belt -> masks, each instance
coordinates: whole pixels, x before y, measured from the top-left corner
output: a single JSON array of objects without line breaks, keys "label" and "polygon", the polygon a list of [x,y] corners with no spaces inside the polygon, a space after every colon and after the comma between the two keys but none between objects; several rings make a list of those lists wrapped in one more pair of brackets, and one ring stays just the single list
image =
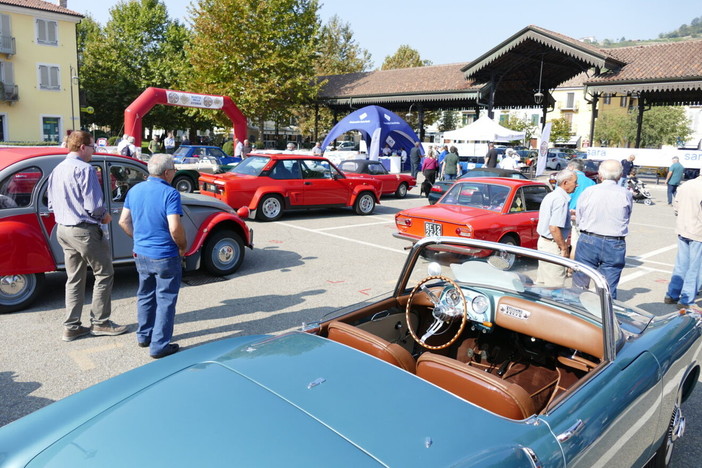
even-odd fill
[{"label": "belt", "polygon": [[606,239],[617,240],[625,240],[625,236],[612,236],[602,235],[585,231],[580,231],[581,236],[583,234],[590,236]]},{"label": "belt", "polygon": [[555,242],[555,240],[551,238],[545,237],[547,236],[540,235],[540,237],[546,240],[553,242]]}]

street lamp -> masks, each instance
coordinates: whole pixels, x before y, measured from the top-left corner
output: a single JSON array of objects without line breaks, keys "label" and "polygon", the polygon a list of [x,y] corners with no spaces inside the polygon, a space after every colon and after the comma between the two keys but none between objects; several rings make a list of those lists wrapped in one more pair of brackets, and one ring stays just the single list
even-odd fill
[{"label": "street lamp", "polygon": [[413,114],[412,113],[411,111],[413,106],[416,104],[414,103],[412,103],[406,115],[406,118],[411,118]]},{"label": "street lamp", "polygon": [[537,91],[534,95],[534,98],[535,104],[540,105],[542,104],[544,98],[544,94],[542,92],[542,82],[543,60],[543,56],[542,54],[540,68],[539,82]]},{"label": "street lamp", "polygon": [[71,66],[69,67],[70,79],[70,86],[71,108],[71,129],[75,131],[75,114],[74,93],[74,89],[73,91],[74,85],[79,85],[79,78],[76,73],[76,70]]}]

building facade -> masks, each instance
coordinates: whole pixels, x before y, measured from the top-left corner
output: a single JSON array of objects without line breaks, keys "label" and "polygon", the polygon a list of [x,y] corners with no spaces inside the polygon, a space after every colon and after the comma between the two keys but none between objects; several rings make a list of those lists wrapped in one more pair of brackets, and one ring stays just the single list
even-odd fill
[{"label": "building facade", "polygon": [[15,142],[60,142],[69,130],[80,128],[80,113],[78,93],[76,28],[82,18],[80,14],[67,9],[65,0],[53,3],[39,0],[0,0],[0,103],[0,141]]}]

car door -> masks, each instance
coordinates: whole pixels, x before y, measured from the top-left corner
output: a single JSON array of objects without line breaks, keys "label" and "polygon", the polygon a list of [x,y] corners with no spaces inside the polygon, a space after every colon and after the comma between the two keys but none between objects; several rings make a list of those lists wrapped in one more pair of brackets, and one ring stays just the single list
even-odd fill
[{"label": "car door", "polygon": [[350,190],[348,186],[342,182],[344,178],[327,160],[315,159],[305,159],[300,161],[303,180],[304,194],[304,205],[311,206],[346,205],[350,197]]},{"label": "car door", "polygon": [[536,230],[538,222],[538,218],[541,201],[550,191],[547,186],[524,186],[519,188],[516,192],[509,209],[509,216],[513,218],[511,222],[516,226],[519,226],[521,245],[528,248],[536,248],[538,237]]},{"label": "car door", "polygon": [[399,177],[397,175],[389,174],[383,165],[378,161],[368,162],[368,173],[372,175],[381,181],[382,185],[382,193],[394,193],[397,189]]},{"label": "car door", "polygon": [[127,235],[118,224],[128,191],[137,184],[143,182],[149,177],[145,167],[134,164],[127,161],[107,161],[107,167],[109,174],[109,178],[103,183],[108,183],[109,194],[106,198],[106,203],[112,218],[109,228],[109,234],[112,246],[113,260],[116,263],[131,262],[133,258],[132,252],[133,246],[132,238]]}]

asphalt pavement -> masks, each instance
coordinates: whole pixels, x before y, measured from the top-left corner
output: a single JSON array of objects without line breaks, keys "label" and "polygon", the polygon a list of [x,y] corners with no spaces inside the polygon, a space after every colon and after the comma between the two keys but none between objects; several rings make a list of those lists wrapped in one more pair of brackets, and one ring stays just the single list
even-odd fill
[{"label": "asphalt pavement", "polygon": [[[178,303],[174,340],[185,349],[224,338],[252,334],[275,334],[300,327],[302,323],[318,320],[340,307],[360,302],[392,290],[406,257],[406,242],[394,238],[394,214],[403,209],[427,204],[416,186],[403,200],[385,197],[372,216],[357,216],[349,209],[322,210],[285,214],[280,221],[271,223],[248,221],[254,232],[255,250],[247,250],[243,266],[235,274],[220,279],[197,273],[185,275]],[[23,311],[0,316],[0,426],[94,384],[152,361],[146,349],[137,347],[134,332],[114,337],[89,337],[66,343],[61,340],[65,273],[47,274],[47,288],[32,307]],[[665,185],[655,185],[655,179],[645,179],[656,203],[651,206],[637,203],[634,208],[627,244],[627,263],[618,288],[619,300],[655,314],[665,314],[675,310],[675,306],[662,304],[676,255],[675,215],[666,202]],[[702,455],[702,386],[698,386],[683,408],[688,423],[686,435],[677,443],[672,467],[696,466]],[[113,320],[136,327],[136,300],[137,276],[134,267],[117,267],[113,295]],[[82,320],[90,322],[87,305]]]}]

